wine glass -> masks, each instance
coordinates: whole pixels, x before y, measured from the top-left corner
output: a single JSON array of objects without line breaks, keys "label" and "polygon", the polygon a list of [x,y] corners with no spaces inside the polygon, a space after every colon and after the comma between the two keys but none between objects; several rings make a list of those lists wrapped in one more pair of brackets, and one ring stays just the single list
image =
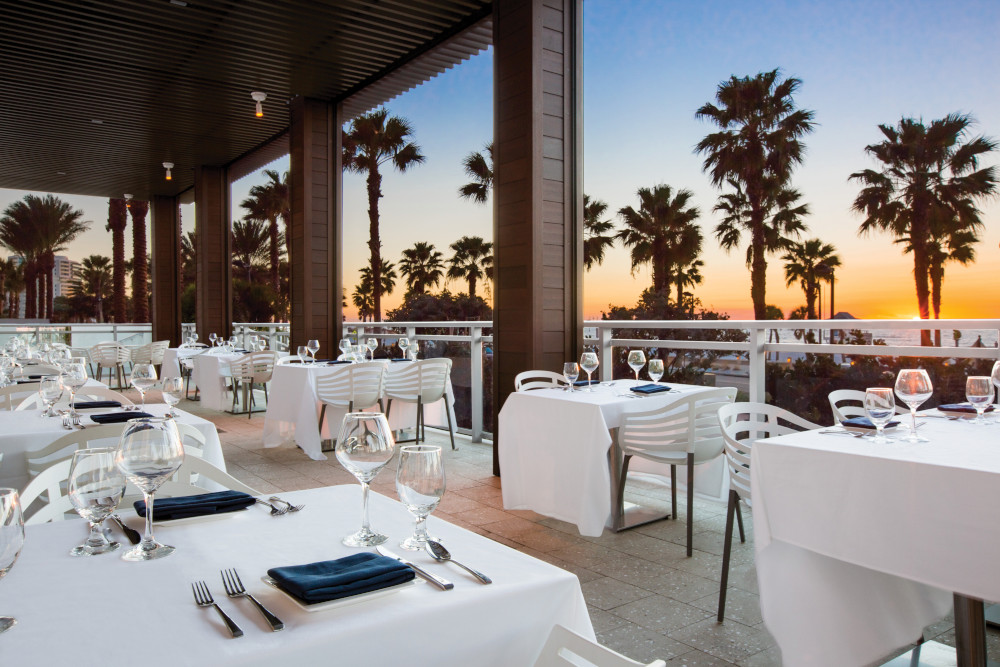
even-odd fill
[{"label": "wine glass", "polygon": [[297,355],[299,359],[300,363],[304,364],[306,358],[310,357],[309,349],[305,346],[297,346]]},{"label": "wine glass", "polygon": [[890,441],[884,435],[885,425],[891,420],[895,413],[895,403],[892,388],[867,388],[865,397],[864,406],[867,417],[876,427],[876,436],[874,440],[877,443],[885,443]]},{"label": "wine glass", "polygon": [[180,468],[184,460],[184,448],[175,421],[169,418],[143,418],[129,421],[121,437],[115,456],[115,463],[126,478],[142,491],[146,507],[145,535],[140,543],[122,555],[123,559],[129,561],[153,560],[167,556],[174,551],[174,547],[157,543],[153,537],[153,493]]},{"label": "wine glass", "polygon": [[316,339],[312,339],[307,341],[307,348],[312,357],[312,363],[315,364],[315,356],[318,351],[320,347],[319,341]]},{"label": "wine glass", "polygon": [[976,410],[977,416],[973,423],[980,426],[990,423],[984,419],[984,412],[987,406],[992,402],[993,396],[993,388],[990,376],[969,376],[967,379],[966,390],[966,399]]},{"label": "wine glass", "polygon": [[664,369],[663,360],[655,358],[649,360],[647,371],[648,375],[652,379],[654,384],[658,383],[664,373]]},{"label": "wine glass", "polygon": [[[991,377],[992,383],[996,386],[998,393],[998,405],[1000,405],[1000,360],[994,363],[992,368]],[[999,415],[996,419],[1000,419]]]},{"label": "wine glass", "polygon": [[643,351],[639,350],[633,350],[628,353],[627,362],[629,366],[635,372],[635,379],[638,383],[639,377],[639,372],[647,362]]},{"label": "wine glass", "polygon": [[215,347],[217,343],[218,338],[217,334],[213,332],[209,335],[209,339],[212,346]]},{"label": "wine glass", "polygon": [[65,370],[60,376],[60,381],[64,389],[68,389],[71,395],[70,408],[70,414],[76,417],[75,404],[75,395],[76,391],[85,385],[87,381],[86,369],[84,363],[71,363],[65,366]]},{"label": "wine glass", "polygon": [[156,384],[157,380],[157,375],[153,364],[145,363],[140,363],[133,366],[131,377],[131,384],[140,392],[142,409],[146,408],[145,407],[144,401],[146,392]]},{"label": "wine glass", "polygon": [[426,531],[426,518],[437,506],[445,491],[445,473],[441,457],[441,448],[437,446],[415,445],[401,447],[396,479],[396,488],[400,501],[415,518],[414,534],[400,542],[400,547],[409,550],[423,550],[428,540],[438,541],[437,538],[429,536]]},{"label": "wine glass", "polygon": [[85,543],[74,548],[69,553],[74,556],[89,556],[102,554],[117,550],[121,545],[117,542],[109,542],[105,536],[102,527],[103,521],[117,508],[125,491],[126,479],[115,463],[116,448],[90,448],[77,450],[73,455],[68,482],[68,495],[71,503],[79,515],[90,523],[91,531]]},{"label": "wine glass", "polygon": [[[0,488],[0,579],[9,572],[15,563],[23,546],[25,534],[18,492],[11,488]],[[5,616],[0,616],[0,634],[16,624],[16,618]]]},{"label": "wine glass", "polygon": [[911,426],[910,433],[906,440],[910,442],[928,442],[928,440],[917,433],[916,418],[916,409],[933,395],[933,387],[929,376],[925,369],[901,369],[895,383],[895,394],[910,408],[911,418]]},{"label": "wine glass", "polygon": [[408,358],[407,350],[410,344],[408,337],[401,337],[398,341],[398,346],[402,353],[402,358]]},{"label": "wine glass", "polygon": [[340,340],[339,345],[343,358],[348,359],[352,348],[352,344],[349,338],[345,337]]},{"label": "wine glass", "polygon": [[168,410],[165,416],[176,418],[180,415],[174,409],[176,405],[180,402],[183,390],[183,379],[180,377],[170,377],[162,380],[161,391],[164,402],[168,405]]},{"label": "wine glass", "polygon": [[580,367],[578,363],[574,362],[565,362],[563,368],[563,375],[569,383],[565,391],[572,391],[574,387],[574,384],[578,379],[580,371]]},{"label": "wine glass", "polygon": [[43,402],[45,409],[41,414],[42,417],[51,417],[56,415],[53,409],[54,404],[61,398],[63,391],[59,376],[48,375],[41,378],[38,392]]},{"label": "wine glass", "polygon": [[591,378],[592,374],[599,366],[599,361],[596,353],[590,352],[584,352],[581,357],[580,366],[588,374],[588,386],[587,391],[593,391]]},{"label": "wine glass", "polygon": [[345,545],[355,547],[375,546],[386,541],[387,536],[374,531],[370,528],[368,506],[369,484],[393,457],[395,443],[386,418],[382,413],[368,412],[354,412],[345,415],[341,427],[335,450],[337,458],[341,465],[358,479],[362,487],[362,527],[354,534],[344,537],[342,541]]},{"label": "wine glass", "polygon": [[238,344],[239,340],[237,336],[236,335],[232,335],[229,339],[228,343],[229,343],[231,350],[235,350]]},{"label": "wine glass", "polygon": [[369,337],[366,341],[366,346],[369,351],[371,355],[371,360],[374,360],[374,351],[378,348],[378,343],[377,339],[373,337]]}]

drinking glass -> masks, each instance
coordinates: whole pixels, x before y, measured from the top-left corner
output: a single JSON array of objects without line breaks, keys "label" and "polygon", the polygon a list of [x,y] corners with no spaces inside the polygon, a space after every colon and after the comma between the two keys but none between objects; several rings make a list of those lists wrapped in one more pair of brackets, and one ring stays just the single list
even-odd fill
[{"label": "drinking glass", "polygon": [[40,415],[44,417],[51,417],[57,414],[53,409],[54,404],[61,398],[63,391],[59,376],[50,376],[42,377],[39,384],[39,394],[46,409]]},{"label": "drinking glass", "polygon": [[[17,560],[24,542],[24,527],[18,492],[11,488],[0,488],[0,579],[9,572]],[[0,616],[0,634],[16,624],[16,618],[5,616]]]},{"label": "drinking glass", "polygon": [[229,339],[228,344],[229,342],[230,349],[235,350],[239,341],[238,337],[236,335],[232,335]]},{"label": "drinking glass", "polygon": [[438,505],[446,487],[445,474],[441,456],[441,448],[437,446],[415,445],[401,447],[396,479],[396,488],[400,501],[415,518],[414,534],[400,542],[400,547],[409,550],[422,550],[429,540],[438,541],[436,537],[428,536],[426,529],[426,518]]},{"label": "drinking glass", "polygon": [[381,544],[387,540],[387,536],[373,531],[370,526],[368,506],[369,484],[393,457],[395,443],[386,418],[382,413],[370,412],[355,412],[346,414],[342,422],[335,450],[337,458],[341,465],[358,479],[362,487],[362,527],[355,533],[342,539],[343,544],[354,547],[366,547]]},{"label": "drinking glass", "polygon": [[179,414],[174,411],[175,406],[180,402],[183,390],[183,379],[180,377],[173,377],[162,380],[161,391],[164,402],[168,405],[168,410],[165,416],[176,418]]},{"label": "drinking glass", "polygon": [[87,375],[84,363],[71,363],[65,366],[65,370],[60,376],[60,381],[63,387],[69,390],[71,395],[70,408],[70,414],[75,416],[77,414],[75,410],[75,392],[87,383]]},{"label": "drinking glass", "polygon": [[257,351],[260,339],[258,335],[254,334],[250,336],[249,343],[251,352]]},{"label": "drinking glass", "polygon": [[572,391],[574,388],[574,384],[578,379],[580,371],[580,367],[578,363],[574,362],[565,362],[563,369],[563,376],[565,377],[569,384],[565,391]]},{"label": "drinking glass", "polygon": [[596,353],[590,352],[586,352],[581,355],[580,366],[588,375],[588,382],[587,391],[593,391],[591,380],[592,373],[599,367],[599,361]]},{"label": "drinking glass", "polygon": [[966,399],[976,410],[977,416],[973,423],[980,426],[988,423],[984,418],[984,412],[987,406],[992,402],[993,396],[993,388],[990,376],[970,376],[967,378],[966,393]]},{"label": "drinking glass", "polygon": [[649,360],[647,371],[649,377],[653,380],[654,384],[659,382],[664,373],[664,369],[663,360],[654,358]]},{"label": "drinking glass", "polygon": [[217,334],[213,332],[209,335],[209,339],[212,346],[215,347],[217,343],[218,338]]},{"label": "drinking glass", "polygon": [[635,380],[639,381],[639,372],[647,362],[643,351],[639,350],[634,350],[629,352],[627,359],[628,366],[635,372]]},{"label": "drinking glass", "polygon": [[141,398],[142,410],[145,406],[144,401],[146,391],[155,386],[157,379],[157,375],[153,364],[145,363],[140,363],[133,366],[131,377],[131,384],[139,391]]},{"label": "drinking glass", "polygon": [[318,351],[320,347],[319,341],[316,339],[312,339],[307,342],[307,348],[312,357],[312,363],[315,364],[315,356]]},{"label": "drinking glass", "polygon": [[339,348],[344,358],[347,359],[350,354],[352,348],[352,344],[349,338],[344,338],[340,339]]},{"label": "drinking glass", "polygon": [[867,417],[877,427],[875,443],[885,443],[890,441],[884,434],[885,425],[891,420],[895,413],[895,403],[892,388],[867,388],[865,397],[864,406]]},{"label": "drinking glass", "polygon": [[74,548],[69,553],[74,556],[90,556],[111,552],[120,548],[120,543],[110,541],[105,537],[102,527],[103,521],[117,508],[125,491],[126,479],[115,463],[116,448],[90,448],[74,451],[68,482],[68,495],[73,506],[79,515],[90,523],[90,534],[85,543]]},{"label": "drinking glass", "polygon": [[[992,368],[991,377],[992,383],[996,386],[998,394],[998,409],[1000,409],[1000,360],[994,363]],[[997,419],[1000,420],[1000,415],[998,415]]]},{"label": "drinking glass", "polygon": [[373,337],[369,337],[366,341],[366,346],[369,351],[371,355],[371,360],[374,360],[374,351],[378,348],[378,343],[377,339]]},{"label": "drinking glass", "polygon": [[402,358],[408,358],[407,350],[410,344],[408,337],[401,337],[398,341],[398,346],[402,353]]},{"label": "drinking glass", "polygon": [[910,433],[906,440],[910,442],[928,442],[928,439],[921,436],[917,433],[916,420],[916,409],[933,395],[933,385],[925,369],[901,369],[895,383],[895,394],[910,408],[911,418],[911,426]]},{"label": "drinking glass", "polygon": [[305,346],[297,346],[297,355],[299,359],[300,363],[305,363],[305,359],[310,356],[308,348]]},{"label": "drinking glass", "polygon": [[141,542],[122,555],[123,559],[129,561],[153,560],[167,556],[176,548],[156,542],[153,536],[153,493],[179,469],[184,459],[184,449],[175,421],[169,418],[143,418],[129,421],[121,437],[115,456],[115,463],[126,478],[142,491],[146,505],[145,534]]}]

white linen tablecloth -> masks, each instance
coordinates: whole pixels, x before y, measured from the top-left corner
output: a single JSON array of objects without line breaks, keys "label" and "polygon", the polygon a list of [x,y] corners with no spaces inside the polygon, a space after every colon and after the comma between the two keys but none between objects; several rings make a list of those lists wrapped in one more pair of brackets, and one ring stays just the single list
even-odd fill
[{"label": "white linen tablecloth", "polygon": [[[505,509],[526,509],[576,525],[583,536],[600,536],[611,517],[612,505],[608,453],[613,441],[610,430],[618,427],[626,413],[652,410],[666,406],[683,395],[711,389],[707,387],[669,383],[681,393],[659,393],[636,398],[621,395],[638,383],[632,380],[619,380],[611,384],[595,385],[593,393],[580,388],[570,393],[562,389],[541,389],[509,394],[499,415],[498,444],[504,504]],[[729,489],[722,457],[715,461],[695,466],[695,492],[702,496],[722,500]],[[632,458],[629,471],[669,475],[669,466]],[[678,480],[686,480],[686,466],[678,466]]]},{"label": "white linen tablecloth", "polygon": [[[396,501],[371,493],[372,526],[391,536],[386,546],[419,565],[454,582],[455,589],[443,592],[423,582],[389,596],[335,609],[307,612],[259,580],[269,568],[343,557],[359,551],[341,545],[341,538],[359,527],[361,489],[356,484],[289,493],[285,497],[306,507],[295,514],[272,518],[262,506],[198,522],[155,529],[157,539],[178,548],[170,557],[151,562],[129,563],[112,554],[89,558],[72,558],[67,553],[86,536],[85,524],[76,520],[28,527],[21,558],[1,583],[0,610],[18,619],[18,625],[3,635],[3,661],[22,666],[86,663],[97,645],[101,658],[131,656],[149,667],[211,664],[215,667],[261,665],[382,665],[507,667],[532,665],[553,625],[558,623],[592,639],[594,635],[578,579],[572,574],[431,516],[427,525],[458,558],[493,578],[494,584],[483,586],[457,567],[435,563],[424,553],[405,552],[396,544],[413,530],[412,516]],[[284,631],[272,632],[249,600],[227,600],[219,571],[235,567],[247,589],[286,624]],[[195,606],[190,584],[204,580],[218,603],[246,633],[233,640],[215,611]],[[121,511],[137,530],[142,525],[131,510]]]},{"label": "white linen tablecloth", "polygon": [[[339,410],[328,406],[324,420],[322,437],[319,432],[318,421],[321,408],[315,389],[315,375],[343,372],[349,365],[307,364],[277,364],[272,376],[264,425],[263,440],[266,447],[274,447],[293,441],[313,460],[327,460],[322,451],[322,440],[335,438],[346,410]],[[425,406],[426,425],[448,427],[448,415],[445,410],[451,411],[451,423],[455,424],[453,391],[450,377],[447,382],[445,399]],[[416,404],[394,401],[389,416],[389,424],[394,431],[416,426]],[[396,369],[407,366],[409,362],[390,362],[387,367],[390,374]],[[377,406],[369,410],[378,410]]]},{"label": "white linen tablecloth", "polygon": [[181,376],[180,368],[179,364],[180,360],[187,359],[207,352],[211,348],[168,348],[164,353],[163,362],[161,366],[160,375],[161,379],[167,379]]},{"label": "white linen tablecloth", "polygon": [[198,388],[201,403],[204,407],[219,411],[230,410],[231,402],[226,386],[226,379],[231,376],[229,370],[229,363],[245,355],[245,353],[226,353],[214,351],[192,357],[193,366],[192,375],[192,380]]},{"label": "white linen tablecloth", "polygon": [[879,445],[870,440],[824,435],[814,431],[758,441],[752,448],[751,469],[756,558],[763,620],[781,648],[784,665],[837,666],[869,663],[918,638],[922,628],[946,614],[954,593],[985,600],[1000,600],[1000,536],[996,529],[1000,511],[1000,439],[998,427],[926,418],[918,431],[932,442],[912,444],[901,440]]}]

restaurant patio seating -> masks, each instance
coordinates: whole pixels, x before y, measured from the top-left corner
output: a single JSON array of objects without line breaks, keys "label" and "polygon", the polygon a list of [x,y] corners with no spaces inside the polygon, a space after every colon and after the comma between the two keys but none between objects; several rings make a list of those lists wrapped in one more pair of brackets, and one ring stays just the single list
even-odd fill
[{"label": "restaurant patio seating", "polygon": [[554,372],[543,370],[524,371],[515,376],[515,391],[527,391],[535,389],[568,387],[569,383],[563,375]]},{"label": "restaurant patio seating", "polygon": [[32,450],[25,455],[29,476],[34,479],[50,467],[62,461],[71,459],[74,451],[80,448],[85,448],[98,441],[114,439],[114,443],[108,443],[109,446],[115,446],[126,426],[125,423],[89,426],[85,429],[70,431],[40,449]]},{"label": "restaurant patio seating", "polygon": [[[397,442],[417,442],[425,440],[424,425],[424,406],[438,401],[445,397],[447,385],[453,361],[449,358],[435,358],[416,361],[408,364],[408,367],[389,374],[385,382],[386,414],[387,418],[391,409],[393,400],[417,404],[416,425],[416,432],[413,440],[397,440]],[[457,449],[454,437],[455,432],[450,410],[447,410],[447,417],[452,449]]]},{"label": "restaurant patio seating", "polygon": [[533,667],[644,667],[665,667],[666,663],[662,660],[655,660],[649,663],[641,663],[630,659],[608,648],[587,639],[561,625],[555,624],[538,658]]},{"label": "restaurant patio seating", "polygon": [[105,342],[96,345],[90,349],[90,358],[92,363],[97,367],[96,378],[99,382],[103,376],[104,368],[108,369],[109,375],[108,385],[110,386],[112,375],[118,378],[118,388],[123,388],[126,377],[124,365],[131,361],[131,354],[128,348],[116,342]]},{"label": "restaurant patio seating", "polygon": [[[24,516],[24,525],[30,525],[65,520],[71,512],[75,516],[75,511],[65,490],[72,463],[71,456],[47,468],[30,482],[20,495]],[[37,508],[31,509],[34,504]]]},{"label": "restaurant patio seating", "polygon": [[175,474],[158,488],[155,494],[159,497],[175,497],[193,495],[218,490],[205,485],[205,480],[209,480],[229,490],[238,491],[255,496],[260,496],[262,492],[257,491],[205,460],[197,456],[185,456],[184,462]]},{"label": "restaurant patio seating", "polygon": [[162,367],[165,352],[170,347],[170,340],[164,340],[145,344],[135,348],[130,351],[130,360],[133,365],[139,363],[148,363],[158,367]]},{"label": "restaurant patio seating", "polygon": [[253,416],[252,406],[255,402],[253,394],[254,385],[262,385],[266,405],[267,399],[267,383],[270,382],[278,353],[264,351],[249,353],[230,362],[231,376],[233,383],[233,411],[235,412],[239,391],[243,393],[243,403],[249,418]]},{"label": "restaurant patio seating", "polygon": [[349,412],[364,410],[377,405],[381,408],[387,373],[387,361],[375,361],[353,364],[344,369],[337,369],[315,376],[316,397],[322,404],[318,426],[321,439],[323,424],[328,405],[335,408],[345,409]]},{"label": "restaurant patio seating", "polygon": [[[119,392],[104,386],[85,386],[76,391],[76,400],[99,400],[118,401],[124,406],[131,406],[135,404],[128,398]],[[14,409],[17,411],[41,408],[41,398],[36,389],[36,391],[22,400]],[[62,397],[56,405],[68,405],[69,401],[68,392],[64,392]]]},{"label": "restaurant patio seating", "polygon": [[37,396],[40,383],[36,382],[27,382],[29,383],[15,384],[4,387],[0,387],[0,410],[5,410],[12,411],[22,402],[33,395]]},{"label": "restaurant patio seating", "polygon": [[[843,420],[855,417],[866,417],[866,413],[864,408],[865,392],[858,390],[844,389],[830,392],[828,398],[833,414],[835,424],[839,424]],[[896,414],[904,414],[909,411],[904,406],[896,405]]]}]

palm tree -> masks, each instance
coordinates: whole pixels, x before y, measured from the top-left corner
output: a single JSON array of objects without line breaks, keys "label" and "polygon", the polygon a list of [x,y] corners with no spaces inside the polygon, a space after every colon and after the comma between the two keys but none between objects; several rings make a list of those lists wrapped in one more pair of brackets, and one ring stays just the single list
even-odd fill
[{"label": "palm tree", "polygon": [[[352,299],[362,321],[367,321],[374,316],[374,301],[372,275],[370,267],[365,267],[360,270],[360,280],[355,289]],[[395,286],[396,275],[394,265],[383,260],[380,273],[380,279],[382,287],[379,294],[386,294],[391,293]]]},{"label": "palm tree", "polygon": [[802,82],[796,78],[778,79],[779,73],[777,69],[750,77],[732,77],[718,86],[715,104],[707,103],[697,111],[696,117],[714,122],[721,130],[703,138],[696,146],[696,152],[705,154],[703,169],[710,172],[713,184],[720,188],[727,183],[734,187],[740,200],[740,226],[745,227],[751,236],[751,251],[748,256],[751,273],[751,294],[756,320],[764,319],[766,312],[765,289],[768,219],[782,209],[779,203],[790,191],[787,187],[793,168],[802,161],[804,148],[799,139],[813,129],[813,111],[795,109],[793,95]]},{"label": "palm tree", "polygon": [[109,219],[106,229],[112,231],[113,257],[113,320],[118,323],[124,322],[126,318],[126,295],[125,282],[126,274],[124,240],[124,231],[127,224],[127,200],[112,197],[109,201]]},{"label": "palm tree", "polygon": [[280,289],[279,265],[280,261],[280,240],[278,220],[283,220],[285,227],[285,237],[288,238],[288,226],[290,219],[290,204],[287,170],[282,178],[276,170],[265,170],[261,173],[267,178],[266,184],[250,187],[249,196],[240,205],[248,211],[246,218],[267,223],[270,237],[270,256],[271,283],[276,295]]},{"label": "palm tree", "polygon": [[[389,117],[386,109],[378,109],[353,120],[349,131],[343,132],[343,168],[348,171],[367,175],[367,191],[368,197],[370,266],[373,276],[373,284],[380,284],[382,262],[379,229],[379,200],[383,195],[381,188],[381,166],[388,162],[400,172],[404,172],[413,166],[425,162],[420,147],[409,139],[414,130],[407,120],[395,116]],[[373,295],[373,315],[375,321],[381,321],[381,294],[376,290]]]},{"label": "palm tree", "polygon": [[442,253],[436,250],[434,245],[424,242],[417,242],[410,248],[402,250],[402,259],[399,264],[401,274],[405,277],[407,286],[406,298],[425,294],[428,288],[437,286],[442,279],[444,266]]},{"label": "palm tree", "polygon": [[[930,317],[929,288],[934,217],[944,218],[954,230],[974,232],[982,223],[976,203],[997,193],[995,166],[979,169],[979,157],[996,149],[996,141],[982,136],[969,139],[968,132],[974,121],[969,115],[954,113],[926,125],[920,120],[903,117],[897,126],[879,125],[884,141],[866,147],[864,151],[880,163],[879,170],[867,169],[854,173],[849,177],[863,186],[854,202],[853,210],[866,216],[858,231],[862,235],[877,231],[886,231],[905,243],[914,256],[914,278],[920,318],[926,319]],[[926,330],[922,332],[922,344],[930,345],[930,334]]]},{"label": "palm tree", "polygon": [[783,257],[786,286],[791,286],[794,282],[798,281],[805,294],[807,319],[816,319],[816,302],[820,281],[830,279],[830,271],[817,271],[819,265],[824,265],[830,269],[841,266],[840,258],[835,254],[835,247],[830,244],[824,244],[818,237],[801,243],[793,242],[788,245],[786,253]]},{"label": "palm tree", "polygon": [[614,235],[607,234],[615,228],[612,220],[600,220],[606,213],[608,206],[606,202],[599,200],[591,200],[589,196],[584,193],[584,261],[586,270],[590,270],[594,264],[601,265],[604,259],[605,251],[613,245]]},{"label": "palm tree", "polygon": [[[392,263],[382,260],[379,273],[381,288],[378,292],[379,296],[389,294],[394,290],[397,277],[395,267]],[[374,284],[371,267],[363,267],[359,272],[362,284],[370,286]]]},{"label": "palm tree", "polygon": [[365,322],[369,320],[373,312],[373,304],[370,280],[367,284],[363,282],[359,283],[355,288],[352,298],[353,303],[358,311],[358,315],[361,321]]},{"label": "palm tree", "polygon": [[196,242],[197,238],[196,231],[189,231],[182,235],[181,240],[180,254],[182,266],[182,283],[185,288],[196,281]]},{"label": "palm tree", "polygon": [[[247,216],[242,221],[238,220],[233,222],[231,236],[233,265],[246,271],[246,279],[248,283],[252,282],[252,272],[258,266],[267,262],[270,256],[270,245],[271,239],[269,229],[264,222]],[[279,243],[283,243],[284,235],[279,233]]]},{"label": "palm tree", "polygon": [[476,299],[476,284],[478,280],[492,276],[493,244],[477,236],[463,236],[449,246],[454,253],[449,260],[449,267],[447,273],[448,279],[468,280],[470,299]]},{"label": "palm tree", "polygon": [[88,297],[94,300],[97,322],[104,322],[103,303],[104,298],[110,295],[112,280],[112,259],[99,255],[91,255],[84,258],[71,284],[71,288],[74,295]]},{"label": "palm tree", "polygon": [[[40,244],[38,237],[38,227],[34,224],[31,211],[26,201],[17,201],[9,205],[0,219],[0,243],[19,256],[21,260],[20,265],[26,299],[25,310],[25,318],[32,319],[37,317],[37,291],[38,259]],[[20,298],[18,293],[18,308],[10,312],[19,312]]]},{"label": "palm tree", "polygon": [[134,322],[149,322],[149,297],[147,289],[147,285],[149,274],[147,260],[146,220],[150,204],[146,201],[140,201],[132,200],[128,209],[132,218],[133,240],[133,256],[132,295],[134,311]]},{"label": "palm tree", "polygon": [[489,195],[493,188],[494,176],[493,169],[494,145],[492,140],[485,145],[484,153],[476,152],[469,153],[463,161],[463,165],[466,175],[474,180],[459,188],[459,196],[484,205],[488,200]]},{"label": "palm tree", "polygon": [[5,287],[7,291],[7,308],[8,316],[12,318],[19,318],[20,310],[20,295],[26,286],[24,264],[20,264],[12,259],[8,259],[5,263],[4,273],[6,278],[5,283]]}]

